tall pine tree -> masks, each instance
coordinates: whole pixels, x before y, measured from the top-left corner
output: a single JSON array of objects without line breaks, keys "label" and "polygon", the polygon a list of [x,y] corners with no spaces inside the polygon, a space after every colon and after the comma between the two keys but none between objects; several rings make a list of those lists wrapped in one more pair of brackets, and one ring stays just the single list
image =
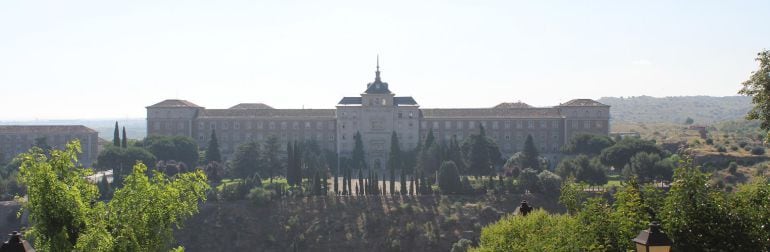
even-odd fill
[{"label": "tall pine tree", "polygon": [[357,132],[354,137],[355,141],[354,150],[353,148],[352,156],[353,168],[358,169],[365,169],[366,167],[365,155],[364,150],[362,137],[360,133],[361,132]]},{"label": "tall pine tree", "polygon": [[215,161],[220,163],[222,162],[221,158],[221,154],[219,148],[218,142],[215,131],[216,130],[212,129],[211,134],[206,151],[205,155],[205,159],[206,163],[210,163]]},{"label": "tall pine tree", "polygon": [[127,138],[126,131],[125,127],[122,128],[122,132],[121,147],[123,148],[127,148]]},{"label": "tall pine tree", "polygon": [[528,135],[525,141],[522,154],[524,156],[521,160],[521,168],[531,168],[535,170],[540,170],[539,153],[534,143],[532,135]]},{"label": "tall pine tree", "polygon": [[390,172],[391,177],[390,184],[391,192],[395,191],[394,190],[395,184],[395,169],[402,169],[401,151],[400,148],[397,134],[394,130],[391,135],[391,143],[389,156],[388,163],[388,168]]},{"label": "tall pine tree", "polygon": [[121,146],[120,137],[120,133],[119,128],[117,120],[115,123],[113,141],[113,145],[117,147],[119,147]]}]

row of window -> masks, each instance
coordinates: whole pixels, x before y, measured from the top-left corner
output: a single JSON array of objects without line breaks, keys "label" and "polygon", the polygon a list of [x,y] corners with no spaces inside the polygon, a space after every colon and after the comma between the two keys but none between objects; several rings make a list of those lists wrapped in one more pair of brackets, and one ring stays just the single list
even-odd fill
[{"label": "row of window", "polygon": [[433,129],[474,129],[480,125],[482,125],[486,128],[497,129],[508,129],[515,128],[520,129],[525,128],[548,128],[549,126],[552,128],[559,128],[559,124],[560,120],[516,120],[512,121],[442,121],[444,122],[436,121],[429,122],[424,120],[421,124],[421,129],[428,129],[429,127]]},{"label": "row of window", "polygon": [[236,121],[232,122],[228,121],[220,121],[218,122],[199,122],[198,125],[199,129],[206,129],[206,124],[208,124],[208,129],[239,129],[244,128],[248,130],[255,129],[269,129],[274,130],[278,128],[283,129],[287,129],[289,128],[297,130],[301,128],[306,129],[315,129],[320,130],[324,129],[325,124],[327,129],[332,130],[336,127],[334,121],[317,121],[313,122],[309,121],[284,121],[280,122],[268,121],[248,121],[244,122]]},{"label": "row of window", "polygon": [[[270,134],[255,133],[255,134],[250,133],[240,134],[218,134],[217,136],[219,141],[225,142],[234,141],[232,142],[255,141],[260,141],[267,140],[271,136],[279,136],[279,141],[283,142],[287,140],[291,141],[296,140],[311,140],[320,141],[325,139],[329,141],[335,141],[335,135],[331,134],[326,134],[326,135],[319,133],[314,135],[310,134],[298,135],[282,133],[280,135]],[[202,142],[208,141],[209,138],[207,134],[203,133],[198,133],[198,140]]]}]

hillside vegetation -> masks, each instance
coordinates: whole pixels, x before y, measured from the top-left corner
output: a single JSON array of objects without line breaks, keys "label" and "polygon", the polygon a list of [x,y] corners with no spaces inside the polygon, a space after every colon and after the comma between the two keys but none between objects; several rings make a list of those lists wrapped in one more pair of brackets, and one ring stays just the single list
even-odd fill
[{"label": "hillside vegetation", "polygon": [[635,97],[603,97],[597,101],[611,106],[610,113],[614,122],[659,123],[684,123],[688,117],[693,119],[695,124],[710,124],[715,122],[726,121],[739,120],[744,118],[746,114],[751,108],[751,98],[746,96],[728,96],[724,97],[694,96],[664,97],[660,98],[648,96],[639,96]]}]

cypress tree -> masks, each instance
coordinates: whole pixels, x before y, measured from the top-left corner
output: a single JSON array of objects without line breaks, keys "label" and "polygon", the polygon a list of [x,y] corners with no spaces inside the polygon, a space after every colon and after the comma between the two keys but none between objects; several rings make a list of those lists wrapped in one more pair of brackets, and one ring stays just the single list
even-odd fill
[{"label": "cypress tree", "polygon": [[120,133],[118,123],[116,120],[114,130],[113,145],[117,147],[119,147],[121,146],[120,137]]},{"label": "cypress tree", "polygon": [[349,166],[346,170],[347,174],[347,178],[348,192],[351,196],[353,192],[352,189],[352,172]]},{"label": "cypress tree", "polygon": [[413,179],[410,184],[410,188],[409,193],[410,197],[412,195],[415,195],[415,183]]},{"label": "cypress tree", "polygon": [[211,134],[206,151],[205,159],[206,163],[210,163],[215,161],[221,163],[221,154],[219,148],[218,142],[215,131],[216,130],[212,129]]},{"label": "cypress tree", "polygon": [[[358,182],[357,187],[363,187],[364,182],[363,179],[363,174],[361,169],[359,169],[358,172]],[[359,190],[359,195],[362,194]]]},{"label": "cypress tree", "polygon": [[[395,189],[395,170],[391,169],[390,172],[390,194],[393,195],[394,195],[396,190]],[[403,174],[403,170],[402,168],[402,172]]]},{"label": "cypress tree", "polygon": [[303,166],[304,166],[302,158],[302,150],[303,152],[301,145],[296,141],[294,141],[294,149],[293,147],[294,155],[293,154],[294,162],[294,172],[295,180],[300,187],[302,186],[303,179],[302,170]]},{"label": "cypress tree", "polygon": [[335,195],[338,195],[339,191],[338,186],[338,177],[339,169],[338,165],[335,169],[334,175],[334,179],[333,184],[334,190]]},{"label": "cypress tree", "polygon": [[531,134],[527,136],[525,141],[523,151],[522,150],[523,157],[521,160],[521,168],[531,168],[535,170],[539,170],[540,168],[539,158],[539,154],[537,149],[534,143],[532,135]]},{"label": "cypress tree", "polygon": [[391,178],[390,182],[391,192],[393,192],[395,187],[395,169],[402,169],[401,166],[402,162],[401,157],[400,145],[398,139],[397,134],[394,130],[391,135],[391,143],[389,156],[388,163],[388,168],[390,171]]},{"label": "cypress tree", "polygon": [[122,128],[122,132],[121,147],[123,148],[127,148],[127,138],[126,131],[125,127]]},{"label": "cypress tree", "polygon": [[287,181],[289,185],[296,185],[296,183],[294,180],[294,154],[292,144],[289,142],[287,142],[287,148],[286,146],[287,156],[287,168],[286,175]]},{"label": "cypress tree", "polygon": [[352,166],[357,169],[362,169],[366,168],[365,153],[364,153],[362,137],[359,131],[354,135],[355,143],[354,148],[352,152],[352,162],[353,162]]},{"label": "cypress tree", "polygon": [[402,195],[406,194],[407,190],[407,184],[406,177],[404,169],[401,169],[400,176],[400,190]]}]

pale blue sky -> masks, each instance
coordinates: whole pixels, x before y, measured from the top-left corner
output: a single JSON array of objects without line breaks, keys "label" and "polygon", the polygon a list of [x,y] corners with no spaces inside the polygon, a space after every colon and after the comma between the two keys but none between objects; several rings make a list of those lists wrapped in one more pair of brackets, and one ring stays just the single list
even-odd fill
[{"label": "pale blue sky", "polygon": [[521,101],[542,107],[577,98],[598,98],[605,96],[735,95],[741,84],[757,66],[753,59],[758,51],[770,47],[770,1],[354,1],[57,1],[1,0],[0,11],[0,120],[145,117],[144,107],[168,98],[186,99],[209,108],[225,108],[241,102],[262,102],[278,108],[333,108],[342,96],[357,96],[374,77],[375,56],[380,53],[382,76],[396,94],[414,96],[422,107],[488,107],[504,101]]}]

